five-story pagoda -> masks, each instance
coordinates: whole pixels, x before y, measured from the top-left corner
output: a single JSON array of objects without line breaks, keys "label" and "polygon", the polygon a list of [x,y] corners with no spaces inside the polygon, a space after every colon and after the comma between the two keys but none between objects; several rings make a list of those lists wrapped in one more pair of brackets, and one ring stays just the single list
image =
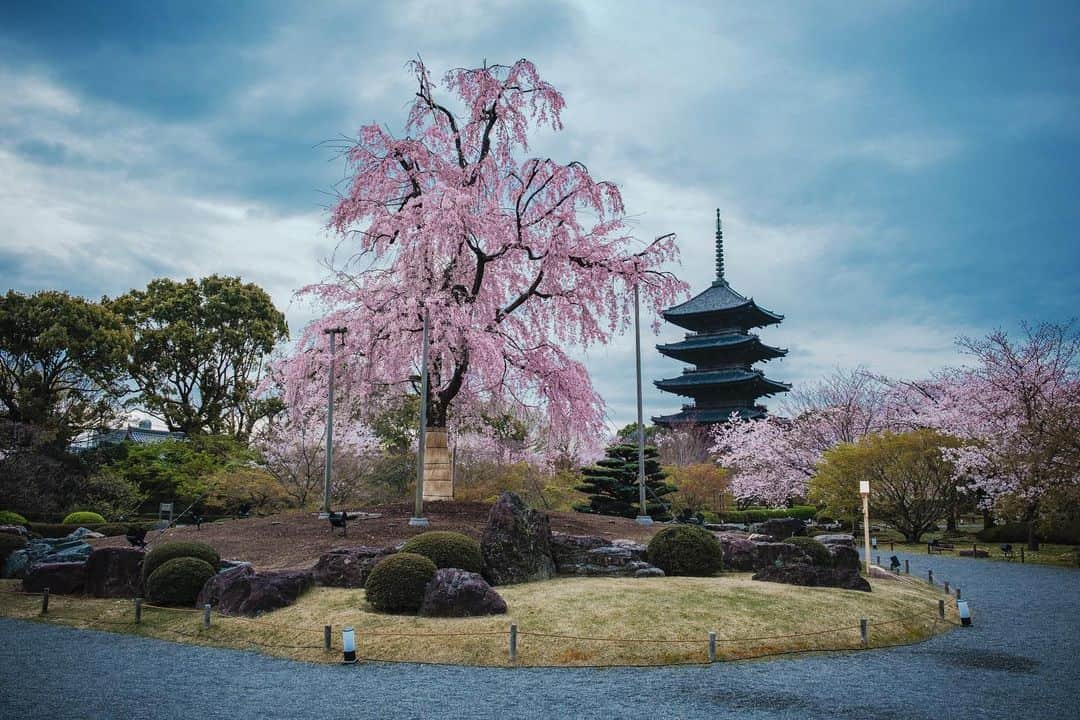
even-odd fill
[{"label": "five-story pagoda", "polygon": [[781,323],[783,316],[764,309],[731,288],[724,277],[722,224],[717,209],[716,250],[716,279],[708,289],[687,301],[663,311],[664,319],[689,331],[682,342],[656,346],[662,354],[694,365],[678,377],[655,381],[655,385],[662,390],[692,398],[693,402],[675,414],[652,418],[655,424],[668,427],[690,424],[709,424],[727,421],[734,412],[746,419],[763,418],[767,410],[756,402],[758,398],[790,390],[790,385],[767,378],[754,364],[786,355],[786,350],[763,344],[750,329]]}]

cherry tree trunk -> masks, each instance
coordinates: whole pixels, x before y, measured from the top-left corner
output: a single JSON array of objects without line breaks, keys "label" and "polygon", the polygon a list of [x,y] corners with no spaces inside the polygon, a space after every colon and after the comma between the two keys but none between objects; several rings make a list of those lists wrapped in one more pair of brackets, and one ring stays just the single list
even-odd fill
[{"label": "cherry tree trunk", "polygon": [[423,497],[424,501],[453,500],[454,486],[451,461],[448,445],[448,433],[446,427],[430,426],[426,428],[425,438],[424,461],[423,473],[424,477]]}]

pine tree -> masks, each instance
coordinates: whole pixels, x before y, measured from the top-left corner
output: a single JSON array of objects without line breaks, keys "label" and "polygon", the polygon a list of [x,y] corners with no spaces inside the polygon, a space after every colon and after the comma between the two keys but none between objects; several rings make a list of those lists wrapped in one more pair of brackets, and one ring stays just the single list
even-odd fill
[{"label": "pine tree", "polygon": [[[627,517],[636,517],[639,513],[638,464],[638,448],[633,444],[615,444],[607,447],[606,456],[591,467],[582,468],[584,482],[575,489],[589,494],[589,503],[575,504],[574,509],[580,512]],[[653,447],[645,447],[646,498],[647,514],[655,520],[662,521],[670,519],[670,505],[660,498],[675,491],[675,487],[664,482],[667,475],[659,466],[657,450]]]}]

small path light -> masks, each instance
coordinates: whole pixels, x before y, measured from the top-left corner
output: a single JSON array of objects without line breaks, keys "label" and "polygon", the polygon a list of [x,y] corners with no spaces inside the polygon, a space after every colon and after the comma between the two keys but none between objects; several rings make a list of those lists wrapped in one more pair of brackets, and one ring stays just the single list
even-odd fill
[{"label": "small path light", "polygon": [[342,632],[343,652],[343,659],[342,664],[355,664],[357,661],[354,627],[345,627]]},{"label": "small path light", "polygon": [[967,601],[958,601],[957,605],[962,627],[963,626],[970,626],[972,623],[970,610]]}]

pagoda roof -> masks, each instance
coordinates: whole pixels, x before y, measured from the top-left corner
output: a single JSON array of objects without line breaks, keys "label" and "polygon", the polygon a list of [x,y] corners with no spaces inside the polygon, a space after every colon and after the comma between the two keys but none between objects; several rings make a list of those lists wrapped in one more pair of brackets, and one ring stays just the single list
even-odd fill
[{"label": "pagoda roof", "polygon": [[761,371],[741,368],[730,368],[721,370],[695,371],[685,372],[679,377],[653,381],[659,389],[680,394],[693,396],[710,387],[754,384],[759,394],[771,394],[790,390],[790,385],[766,378]]},{"label": "pagoda roof", "polygon": [[755,335],[736,332],[727,332],[718,334],[704,334],[687,336],[683,341],[656,346],[658,351],[665,355],[680,358],[690,356],[704,351],[734,349],[738,348],[747,350],[752,349],[758,350],[761,359],[782,357],[787,354],[787,350],[766,345]]},{"label": "pagoda roof", "polygon": [[653,417],[652,420],[656,425],[669,426],[691,424],[709,424],[725,422],[729,421],[733,413],[746,420],[759,419],[766,417],[765,409],[757,405],[752,407],[722,408],[706,408],[686,407],[681,411],[675,414]]},{"label": "pagoda roof", "polygon": [[744,316],[744,326],[751,327],[780,323],[784,316],[756,305],[752,298],[748,298],[735,291],[724,279],[718,279],[707,289],[685,302],[667,309],[662,314],[665,319],[677,325],[686,326],[683,322],[688,321],[695,325],[700,324],[702,320],[711,319],[719,326],[724,327],[725,316]]}]

